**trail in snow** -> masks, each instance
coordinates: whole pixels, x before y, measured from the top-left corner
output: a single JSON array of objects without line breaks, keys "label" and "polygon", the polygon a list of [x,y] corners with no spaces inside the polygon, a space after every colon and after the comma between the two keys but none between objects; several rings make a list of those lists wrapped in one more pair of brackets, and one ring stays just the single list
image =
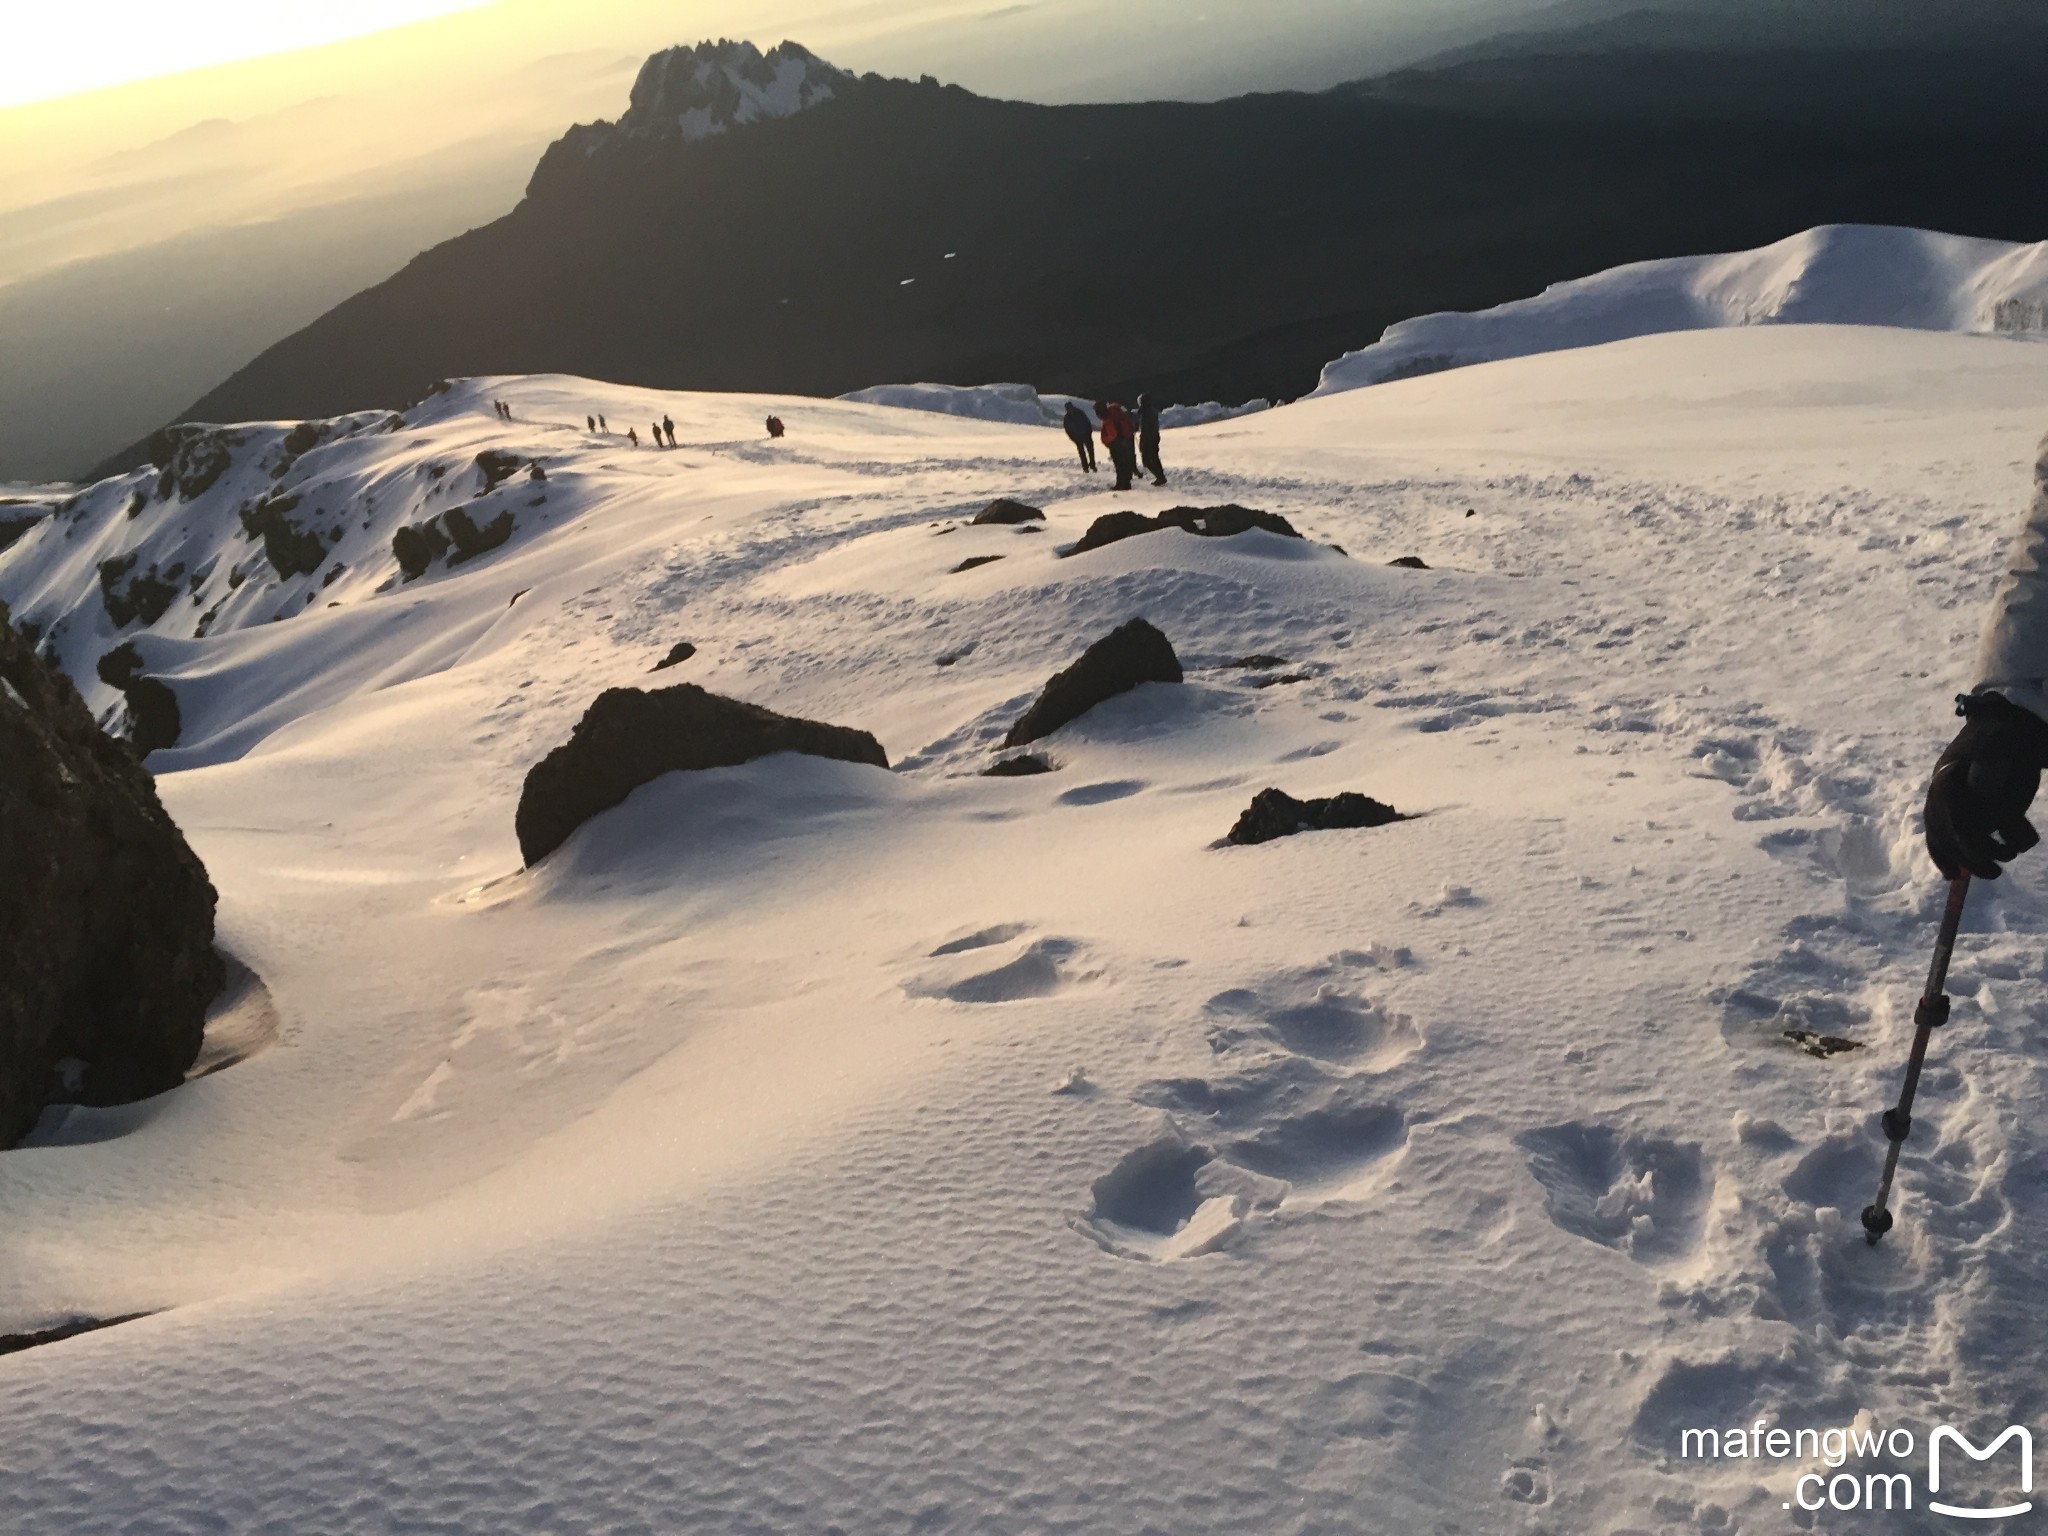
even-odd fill
[{"label": "trail in snow", "polygon": [[[221,884],[224,940],[269,986],[279,1043],[119,1120],[73,1110],[41,1145],[0,1156],[0,1332],[83,1315],[156,1315],[0,1361],[0,1401],[25,1528],[724,1529],[1729,1531],[1785,1529],[1790,1469],[1675,1459],[1683,1427],[2024,1419],[2038,1396],[2040,1077],[2048,874],[2026,865],[1974,902],[1887,1245],[1867,1250],[1853,1215],[1868,1194],[1939,890],[1916,847],[1915,807],[2048,418],[2048,351],[1978,337],[1785,327],[1659,337],[1440,375],[1174,434],[1166,492],[1101,494],[1043,432],[855,404],[666,396],[568,379],[485,380],[307,455],[278,482],[254,437],[212,491],[127,516],[128,485],[101,487],[0,558],[0,594],[41,623],[103,711],[90,663],[115,637],[93,572],[108,557],[244,567],[203,640],[187,594],[137,644],[189,703],[186,741],[156,759],[164,795]],[[655,782],[524,873],[510,831],[519,779],[603,687],[677,681],[876,732],[897,771],[790,758]],[[1058,772],[1014,781],[977,776],[1041,681],[1090,639],[1141,613],[1173,638],[1190,680],[1117,699],[1042,743]],[[387,547],[492,446],[547,467],[518,515],[503,547],[405,584]],[[1268,784],[1302,796],[1360,789],[1418,815],[1394,826],[1216,848],[1235,815]],[[1151,536],[1059,558],[1102,510],[1229,500],[1283,513],[1309,538]],[[275,576],[236,514],[276,482],[336,515],[343,576]],[[674,413],[682,448],[634,453],[582,431],[596,409],[616,423]],[[960,525],[997,494],[1047,507],[1044,533]],[[1786,1041],[1800,1027],[1865,1042],[1823,1061]],[[676,639],[698,655],[649,676]]]}]

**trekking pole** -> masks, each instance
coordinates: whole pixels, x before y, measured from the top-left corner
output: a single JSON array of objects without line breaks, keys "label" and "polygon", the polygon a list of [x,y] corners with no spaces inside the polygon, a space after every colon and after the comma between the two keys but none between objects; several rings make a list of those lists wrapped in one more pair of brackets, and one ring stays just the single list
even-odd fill
[{"label": "trekking pole", "polygon": [[1950,881],[1948,896],[1924,993],[1917,1004],[1914,1016],[1916,1028],[1898,1104],[1882,1114],[1881,1123],[1889,1145],[1875,1200],[1860,1213],[1869,1244],[1875,1247],[1894,1222],[1887,1205],[1902,1145],[1911,1131],[1911,1111],[1932,1030],[1947,1023],[1951,1002],[1943,989],[1971,878],[1966,871]]}]

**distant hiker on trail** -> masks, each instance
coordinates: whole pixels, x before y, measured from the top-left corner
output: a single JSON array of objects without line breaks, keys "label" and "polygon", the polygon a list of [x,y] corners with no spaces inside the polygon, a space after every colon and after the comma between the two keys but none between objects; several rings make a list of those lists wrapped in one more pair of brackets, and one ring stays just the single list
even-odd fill
[{"label": "distant hiker on trail", "polygon": [[676,447],[674,424],[673,420],[665,414],[661,424],[665,431],[668,441],[668,445],[672,448]]},{"label": "distant hiker on trail", "polygon": [[587,430],[592,433],[597,432],[597,423],[594,416],[587,415],[586,420]]},{"label": "distant hiker on trail", "polygon": [[784,436],[785,426],[779,416],[771,415],[766,418],[766,428],[769,435],[772,439],[779,439]]},{"label": "distant hiker on trail", "polygon": [[1120,403],[1098,401],[1094,407],[1101,424],[1100,435],[1104,447],[1108,449],[1117,475],[1113,489],[1119,491],[1130,490],[1136,469],[1135,428],[1128,413]]},{"label": "distant hiker on trail", "polygon": [[636,429],[629,427],[627,435],[632,446],[637,448],[639,445]]},{"label": "distant hiker on trail", "polygon": [[608,424],[604,415],[600,414],[597,418],[598,426],[598,430],[607,434],[609,433]]},{"label": "distant hiker on trail", "polygon": [[1066,434],[1076,446],[1084,472],[1093,472],[1098,468],[1093,444],[1094,426],[1087,414],[1076,402],[1070,400],[1066,405],[1063,425]]},{"label": "distant hiker on trail", "polygon": [[1159,409],[1147,393],[1138,396],[1138,425],[1137,446],[1144,467],[1151,474],[1154,485],[1161,486],[1166,485],[1166,477],[1160,459],[1160,432]]},{"label": "distant hiker on trail", "polygon": [[2001,865],[2034,847],[2040,838],[2026,816],[2048,762],[2048,440],[2044,440],[2037,458],[2034,495],[1995,595],[1975,664],[1973,690],[1956,701],[1966,723],[1937,761],[1925,803],[1925,838],[1935,865],[1951,880],[1963,872],[1985,879],[1997,879]]},{"label": "distant hiker on trail", "polygon": [[653,442],[656,447],[660,448],[664,447],[661,423],[653,422],[650,429]]}]

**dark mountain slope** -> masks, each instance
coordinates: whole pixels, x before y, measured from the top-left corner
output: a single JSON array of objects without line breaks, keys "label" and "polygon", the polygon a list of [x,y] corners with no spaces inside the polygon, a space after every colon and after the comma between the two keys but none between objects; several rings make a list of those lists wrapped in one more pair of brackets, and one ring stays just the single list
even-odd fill
[{"label": "dark mountain slope", "polygon": [[1902,223],[2018,240],[2043,233],[2023,169],[2041,162],[2048,126],[2026,111],[1959,121],[1794,121],[1745,111],[1746,71],[1829,73],[1819,54],[1725,61],[1721,78],[1701,80],[1699,59],[1665,56],[1702,110],[1608,109],[1644,61],[1615,54],[1597,111],[1494,116],[1484,95],[1448,87],[1424,104],[1358,90],[1250,97],[1212,104],[1045,107],[983,99],[930,81],[849,80],[823,105],[698,141],[580,127],[548,152],[514,213],[433,250],[270,350],[191,408],[191,419],[306,417],[409,402],[441,376],[554,370],[673,388],[831,394],[881,382],[1022,380],[1082,394],[1149,388],[1172,399],[1290,397],[1311,387],[1320,364],[1400,318],[1437,309],[1482,307],[1627,260],[1756,245],[1821,222]]}]

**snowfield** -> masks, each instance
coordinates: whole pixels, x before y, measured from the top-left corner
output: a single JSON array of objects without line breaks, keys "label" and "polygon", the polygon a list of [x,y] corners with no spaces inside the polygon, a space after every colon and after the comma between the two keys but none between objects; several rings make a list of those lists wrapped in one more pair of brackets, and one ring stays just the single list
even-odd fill
[{"label": "snowfield", "polygon": [[1820,226],[1752,251],[1641,262],[1553,285],[1539,295],[1474,313],[1437,313],[1389,325],[1380,341],[1327,364],[1314,394],[1324,395],[1466,365],[1681,330],[1766,324],[1868,325],[1981,334],[2038,335],[2048,331],[2048,242],[2025,245],[1889,226]]},{"label": "snowfield", "polygon": [[[152,759],[164,797],[221,887],[222,942],[254,975],[222,1023],[247,1058],[140,1107],[50,1112],[29,1146],[0,1155],[0,1334],[144,1312],[147,1317],[0,1359],[8,1530],[26,1532],[1702,1532],[1948,1528],[1938,1516],[1788,1512],[1804,1462],[1682,1459],[1686,1428],[2004,1426],[2041,1408],[2048,1248],[2048,859],[1974,895],[1884,1246],[1860,1236],[1942,888],[1918,847],[1918,804],[2048,424],[2048,347],[1936,331],[1784,325],[1668,334],[1441,373],[1170,434],[1170,489],[1112,496],[1042,429],[853,402],[668,395],[555,376],[467,381],[407,412],[188,447],[185,490],[141,473],[91,488],[0,555],[0,590],[111,720],[121,703],[93,668],[123,638],[178,692],[184,735]],[[512,836],[520,780],[605,687],[683,683],[876,734],[893,770],[791,757],[655,781],[526,872]],[[1047,675],[1138,614],[1173,640],[1188,681],[1139,688],[1041,742],[1057,773],[979,777]],[[1416,819],[1241,848],[1217,842],[1262,788],[1377,795]],[[1101,512],[1235,502],[1284,514],[1307,538],[1157,533],[1059,558]],[[455,508],[491,547],[402,579],[392,538]],[[997,495],[1045,507],[1044,532],[961,525]],[[616,430],[673,415],[674,452],[584,430],[600,410]],[[1823,1060],[1788,1029],[1861,1042]]]}]

